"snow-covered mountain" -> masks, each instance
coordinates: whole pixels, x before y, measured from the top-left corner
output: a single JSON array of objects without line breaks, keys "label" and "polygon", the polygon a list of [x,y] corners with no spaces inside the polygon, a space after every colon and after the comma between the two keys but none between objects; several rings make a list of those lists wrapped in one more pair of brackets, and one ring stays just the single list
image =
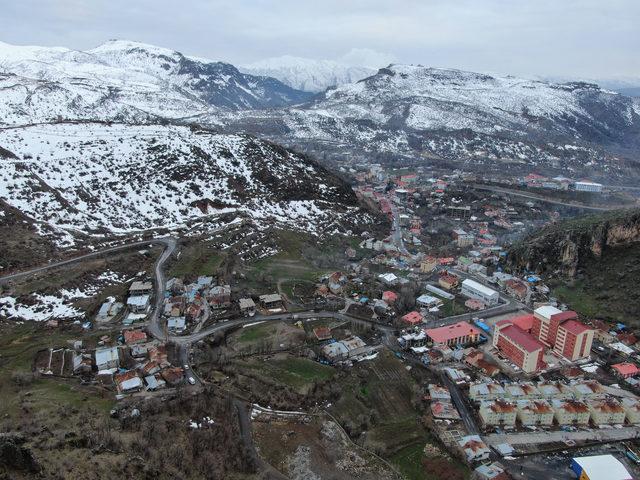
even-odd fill
[{"label": "snow-covered mountain", "polygon": [[52,120],[58,117],[69,119],[81,119],[123,120],[135,122],[158,117],[175,119],[224,110],[256,109],[281,107],[309,100],[311,94],[293,89],[273,78],[242,73],[230,64],[187,57],[176,51],[134,42],[115,40],[88,51],[76,51],[63,48],[23,47],[0,42],[0,123],[32,123]]},{"label": "snow-covered mountain", "polygon": [[358,81],[376,73],[376,68],[353,66],[330,60],[316,60],[286,55],[279,57],[267,59],[240,67],[241,71],[255,75],[274,77],[290,87],[303,91],[314,92],[321,92],[328,88]]},{"label": "snow-covered mountain", "polygon": [[[308,158],[271,143],[244,135],[224,135],[186,127],[149,125],[140,126],[97,123],[58,123],[0,130],[0,204],[17,210],[37,224],[60,231],[77,231],[94,234],[122,233],[155,228],[180,228],[191,222],[224,214],[237,215],[263,225],[274,223],[311,232],[340,231],[344,226],[367,221],[368,217],[358,209],[355,195],[347,184]],[[0,225],[4,216],[0,208]]]},{"label": "snow-covered mountain", "polygon": [[[454,159],[488,160],[503,159],[516,162],[573,163],[575,167],[603,160],[603,152],[640,152],[640,104],[637,100],[585,83],[556,84],[510,77],[498,77],[455,70],[406,65],[392,65],[363,80],[329,89],[309,103],[270,113],[245,112],[237,122],[244,130],[255,124],[256,131],[279,132],[280,139],[289,143],[334,146],[339,149],[373,153],[392,153]],[[602,162],[603,169],[613,167]]]}]

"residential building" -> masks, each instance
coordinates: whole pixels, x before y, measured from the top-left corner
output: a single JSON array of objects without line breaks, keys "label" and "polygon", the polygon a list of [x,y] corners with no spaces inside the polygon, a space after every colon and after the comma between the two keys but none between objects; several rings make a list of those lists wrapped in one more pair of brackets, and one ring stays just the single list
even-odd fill
[{"label": "residential building", "polygon": [[428,389],[431,400],[440,400],[451,401],[451,395],[448,389],[440,385],[434,384],[429,384]]},{"label": "residential building", "polygon": [[581,425],[589,424],[590,414],[589,406],[584,402],[578,400],[568,399],[554,399],[550,402],[554,410],[554,417],[559,425],[572,425],[576,424]]},{"label": "residential building", "polygon": [[603,398],[606,396],[606,392],[603,387],[600,383],[594,380],[584,380],[586,381],[581,381],[571,384],[571,388],[573,389],[574,395],[576,398],[585,399],[594,399]]},{"label": "residential building", "polygon": [[489,464],[484,464],[477,467],[474,471],[471,478],[474,480],[508,480],[512,477],[507,473],[502,465],[496,462]]},{"label": "residential building", "polygon": [[575,320],[569,320],[562,323],[558,326],[554,347],[554,352],[569,360],[574,361],[583,358],[589,358],[595,331],[594,330]]},{"label": "residential building", "polygon": [[412,311],[401,317],[401,319],[405,324],[410,325],[417,325],[422,323],[423,319],[422,315],[418,312],[416,311]]},{"label": "residential building", "polygon": [[458,442],[459,446],[465,455],[467,462],[472,463],[487,460],[491,452],[489,448],[481,439],[478,435],[470,435],[464,437]]},{"label": "residential building", "polygon": [[428,308],[437,307],[441,306],[443,303],[440,299],[433,296],[427,294],[423,294],[416,299],[416,304],[421,307],[424,307]]},{"label": "residential building", "polygon": [[211,307],[216,308],[222,308],[227,307],[231,305],[231,287],[228,285],[220,285],[212,287],[209,291],[208,300]]},{"label": "residential building", "polygon": [[506,393],[504,389],[500,384],[496,383],[482,383],[478,384],[474,384],[470,385],[469,394],[470,398],[475,401],[485,401],[492,400],[501,399],[506,397]]},{"label": "residential building", "polygon": [[125,330],[123,334],[125,342],[127,345],[146,342],[147,336],[145,332],[141,330]]},{"label": "residential building", "polygon": [[626,417],[627,422],[635,425],[640,424],[640,401],[636,398],[623,398],[622,401],[623,408],[625,409]]},{"label": "residential building", "polygon": [[626,362],[615,364],[610,367],[615,371],[617,375],[623,378],[629,378],[637,375],[640,371],[636,365],[632,363]]},{"label": "residential building", "polygon": [[457,287],[459,283],[459,279],[457,276],[447,272],[443,272],[439,277],[438,284],[443,288],[447,290],[452,290]]},{"label": "residential building", "polygon": [[129,310],[135,313],[145,313],[149,310],[150,304],[150,295],[140,295],[138,296],[130,296],[127,300],[127,306]]},{"label": "residential building", "polygon": [[477,343],[480,339],[481,331],[474,326],[466,322],[462,321],[451,325],[430,329],[426,329],[425,332],[431,341],[436,344],[451,346],[463,345],[471,343]]},{"label": "residential building", "polygon": [[119,367],[120,362],[119,357],[118,348],[114,346],[115,347],[108,347],[100,348],[96,349],[95,354],[95,363],[98,370],[106,370]]},{"label": "residential building", "polygon": [[476,299],[482,301],[488,306],[498,305],[499,301],[499,293],[485,286],[480,283],[470,279],[465,279],[462,283],[461,293],[467,297]]},{"label": "residential building", "polygon": [[273,309],[278,309],[283,306],[281,294],[266,294],[259,296],[259,300],[262,306],[270,310]]},{"label": "residential building", "polygon": [[239,306],[241,314],[245,316],[254,316],[256,307],[254,300],[250,298],[241,298],[239,301]]},{"label": "residential building", "polygon": [[481,402],[479,413],[482,420],[486,425],[497,425],[514,426],[516,421],[517,413],[517,408],[516,404],[502,399],[497,400]]},{"label": "residential building", "polygon": [[433,257],[427,257],[427,258],[423,260],[420,264],[420,271],[423,273],[429,273],[433,272],[436,268],[438,264],[437,258]]},{"label": "residential building", "polygon": [[517,404],[518,411],[517,416],[523,426],[538,425],[552,425],[554,417],[554,411],[549,403],[545,400],[519,400]]},{"label": "residential building", "polygon": [[443,400],[441,401],[432,401],[430,405],[431,412],[433,417],[438,419],[455,420],[460,420],[460,415],[453,404],[449,401]]},{"label": "residential building", "polygon": [[494,348],[498,349],[502,354],[526,373],[532,373],[538,371],[544,367],[543,355],[544,351],[544,345],[535,338],[514,324],[508,318],[497,322],[494,327],[494,333],[492,343]]},{"label": "residential building", "polygon": [[382,300],[386,302],[388,304],[394,304],[398,297],[396,293],[390,290],[388,290],[383,292],[382,296]]},{"label": "residential building", "polygon": [[608,397],[607,399],[595,400],[588,402],[589,409],[591,413],[591,419],[594,425],[606,425],[623,424],[627,413],[621,403],[616,400]]},{"label": "residential building", "polygon": [[142,295],[151,294],[153,290],[153,286],[152,282],[134,281],[131,285],[129,289],[129,296],[138,296]]}]

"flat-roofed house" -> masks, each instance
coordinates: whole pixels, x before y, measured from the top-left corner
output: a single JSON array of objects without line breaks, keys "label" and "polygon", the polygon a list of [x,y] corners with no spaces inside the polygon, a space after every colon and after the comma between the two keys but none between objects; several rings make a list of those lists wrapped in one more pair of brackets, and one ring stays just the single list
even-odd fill
[{"label": "flat-roofed house", "polygon": [[554,409],[554,417],[559,425],[585,425],[589,423],[590,415],[589,406],[584,402],[578,400],[568,399],[563,400],[555,399],[550,403]]},{"label": "flat-roofed house", "polygon": [[517,415],[522,424],[526,426],[535,425],[550,425],[553,423],[554,415],[554,411],[550,404],[545,400],[521,400],[517,402],[518,413]]},{"label": "flat-roofed house", "polygon": [[611,398],[595,400],[588,403],[589,409],[591,413],[591,420],[596,425],[606,425],[623,424],[626,416],[626,411],[622,404],[616,400]]},{"label": "flat-roofed house", "polygon": [[481,418],[486,425],[502,425],[511,426],[515,425],[517,414],[517,408],[516,404],[505,400],[495,400],[493,401],[483,401],[480,406],[479,413]]}]

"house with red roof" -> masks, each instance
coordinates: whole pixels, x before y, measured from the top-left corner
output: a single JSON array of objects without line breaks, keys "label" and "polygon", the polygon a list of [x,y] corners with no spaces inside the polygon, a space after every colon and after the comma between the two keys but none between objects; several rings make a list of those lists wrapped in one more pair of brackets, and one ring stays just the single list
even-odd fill
[{"label": "house with red roof", "polygon": [[401,320],[405,323],[409,325],[416,325],[422,323],[423,319],[422,315],[418,312],[417,311],[413,311],[401,317]]},{"label": "house with red roof", "polygon": [[511,321],[511,319],[506,319],[497,322],[494,327],[494,333],[492,343],[494,348],[525,372],[530,374],[544,368],[543,355],[545,347],[543,343]]},{"label": "house with red roof", "polygon": [[478,342],[480,338],[481,332],[479,329],[467,322],[462,321],[455,324],[424,330],[428,337],[434,344],[452,346],[463,345]]},{"label": "house with red roof", "polygon": [[627,362],[615,364],[610,367],[616,372],[616,374],[623,378],[629,378],[638,375],[640,372],[640,370],[635,364]]},{"label": "house with red roof", "polygon": [[145,332],[141,330],[125,330],[124,333],[124,340],[127,345],[144,342],[147,340],[147,336]]},{"label": "house with red roof", "polygon": [[388,303],[389,304],[393,304],[397,299],[397,294],[392,291],[388,290],[383,292],[382,296],[382,300]]}]

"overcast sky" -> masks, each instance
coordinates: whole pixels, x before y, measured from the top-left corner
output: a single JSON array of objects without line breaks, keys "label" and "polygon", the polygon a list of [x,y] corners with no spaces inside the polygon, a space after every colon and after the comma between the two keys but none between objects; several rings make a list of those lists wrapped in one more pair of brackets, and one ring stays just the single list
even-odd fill
[{"label": "overcast sky", "polygon": [[134,40],[176,49],[186,54],[241,64],[285,54],[320,59],[342,59],[354,64],[384,65],[391,61],[521,75],[564,76],[589,78],[640,77],[640,0],[284,0],[279,1],[251,0],[0,0],[0,40],[16,44],[32,44],[87,49],[113,38]]}]

